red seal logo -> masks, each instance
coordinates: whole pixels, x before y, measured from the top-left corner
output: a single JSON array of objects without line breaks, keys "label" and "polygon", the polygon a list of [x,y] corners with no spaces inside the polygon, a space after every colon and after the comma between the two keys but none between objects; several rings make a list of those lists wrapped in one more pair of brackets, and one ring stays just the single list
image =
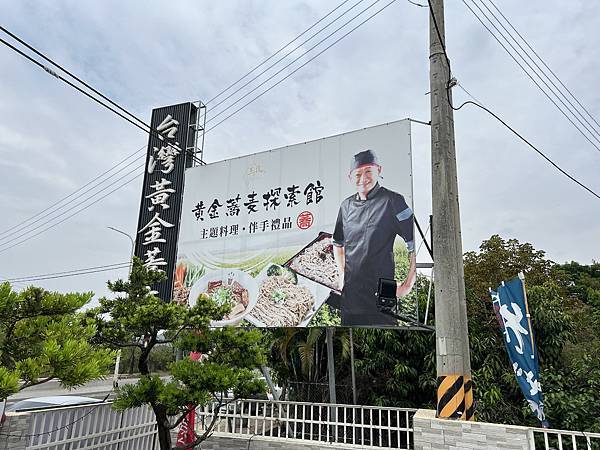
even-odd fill
[{"label": "red seal logo", "polygon": [[311,227],[314,221],[314,217],[312,213],[309,211],[303,211],[298,215],[296,223],[297,223],[298,228],[299,228],[303,230],[307,229]]}]

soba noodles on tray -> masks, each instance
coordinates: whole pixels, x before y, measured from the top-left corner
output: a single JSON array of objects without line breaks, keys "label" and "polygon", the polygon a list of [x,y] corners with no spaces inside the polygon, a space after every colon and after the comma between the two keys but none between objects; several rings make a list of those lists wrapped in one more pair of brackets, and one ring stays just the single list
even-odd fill
[{"label": "soba noodles on tray", "polygon": [[330,233],[321,233],[318,238],[313,241],[285,264],[299,274],[311,280],[321,284],[334,290],[339,291],[340,280],[338,271],[333,252],[333,246]]},{"label": "soba noodles on tray", "polygon": [[308,287],[297,285],[297,277],[290,269],[272,264],[267,271],[267,275],[260,285],[257,303],[251,312],[252,316],[259,320],[269,327],[277,327],[296,326],[304,319],[314,304],[314,298]]}]

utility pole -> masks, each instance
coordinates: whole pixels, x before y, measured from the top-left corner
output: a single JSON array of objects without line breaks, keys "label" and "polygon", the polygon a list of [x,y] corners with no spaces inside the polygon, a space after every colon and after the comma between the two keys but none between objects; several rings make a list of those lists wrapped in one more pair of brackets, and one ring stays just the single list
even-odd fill
[{"label": "utility pole", "polygon": [[436,361],[438,382],[437,401],[437,416],[441,418],[472,420],[474,415],[469,346],[459,206],[453,115],[449,86],[450,72],[445,52],[444,0],[429,0],[430,12],[430,86],[431,120],[432,176],[433,239],[435,286]]}]

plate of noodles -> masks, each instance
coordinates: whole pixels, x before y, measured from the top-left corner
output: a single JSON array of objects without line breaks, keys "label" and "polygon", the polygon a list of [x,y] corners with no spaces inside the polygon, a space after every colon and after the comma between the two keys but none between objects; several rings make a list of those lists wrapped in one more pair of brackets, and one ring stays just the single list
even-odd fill
[{"label": "plate of noodles", "polygon": [[315,302],[313,293],[303,280],[299,280],[296,274],[290,268],[271,263],[258,275],[258,292],[256,304],[247,318],[248,321],[258,326],[273,327],[293,327],[299,325],[313,309]]},{"label": "plate of noodles", "polygon": [[216,271],[207,274],[195,282],[190,291],[189,300],[190,307],[194,306],[199,296],[203,293],[208,294],[218,305],[229,304],[232,310],[221,320],[211,322],[211,326],[218,327],[237,324],[247,316],[256,304],[258,292],[258,288],[256,280],[249,274],[243,271],[236,269],[232,269],[227,271]]}]

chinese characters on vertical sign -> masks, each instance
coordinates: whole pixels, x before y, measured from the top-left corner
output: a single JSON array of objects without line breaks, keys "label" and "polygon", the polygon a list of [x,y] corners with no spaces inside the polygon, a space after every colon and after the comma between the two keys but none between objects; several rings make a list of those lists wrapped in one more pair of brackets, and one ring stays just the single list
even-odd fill
[{"label": "chinese characters on vertical sign", "polygon": [[152,115],[152,129],[156,131],[150,135],[145,169],[143,189],[138,223],[135,255],[143,260],[145,266],[152,270],[161,271],[167,273],[167,280],[154,288],[163,301],[170,301],[181,210],[184,169],[191,166],[191,158],[184,152],[193,136],[189,129],[189,124],[195,122],[196,107],[190,103],[155,109]]}]

